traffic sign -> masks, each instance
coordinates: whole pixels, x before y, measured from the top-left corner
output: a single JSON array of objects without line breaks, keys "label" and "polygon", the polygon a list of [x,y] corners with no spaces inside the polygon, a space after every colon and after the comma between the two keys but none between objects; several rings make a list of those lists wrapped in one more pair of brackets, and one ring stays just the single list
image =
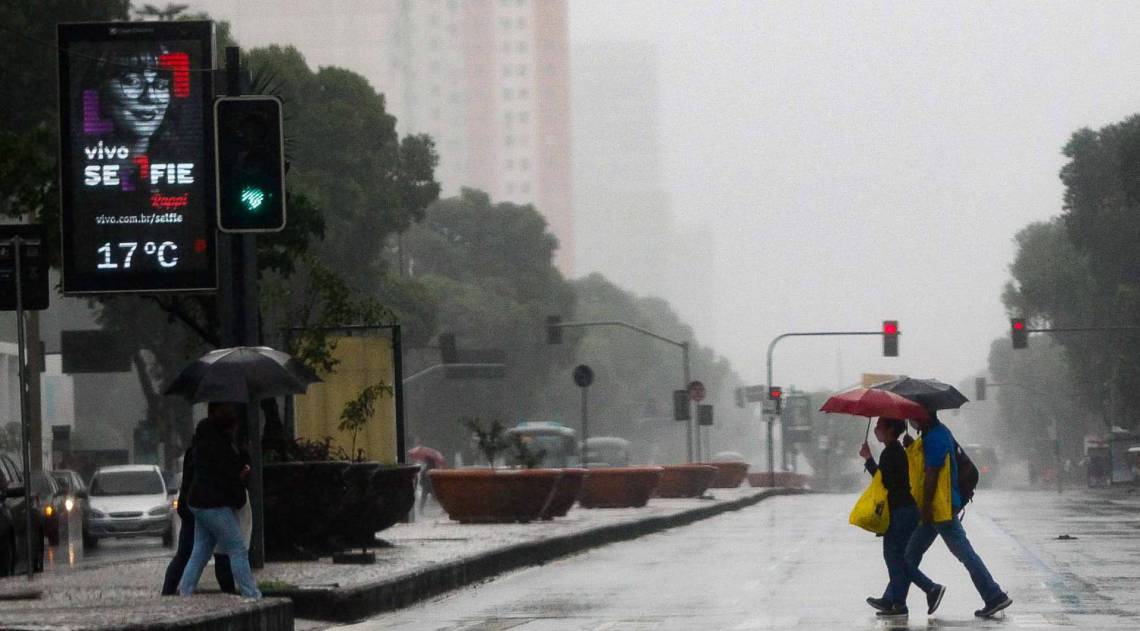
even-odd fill
[{"label": "traffic sign", "polygon": [[744,391],[745,399],[749,402],[762,402],[767,400],[768,392],[766,385],[754,385],[752,386],[745,386]]},{"label": "traffic sign", "polygon": [[701,381],[693,380],[688,386],[688,395],[691,400],[698,403],[704,400],[706,396],[706,390],[704,385]]},{"label": "traffic sign", "polygon": [[714,423],[713,410],[714,406],[702,404],[703,405],[698,405],[698,424],[702,426],[712,426]]},{"label": "traffic sign", "polygon": [[589,387],[592,383],[594,378],[594,374],[591,368],[586,365],[578,365],[573,372],[573,378],[575,382],[579,387],[584,388]]}]

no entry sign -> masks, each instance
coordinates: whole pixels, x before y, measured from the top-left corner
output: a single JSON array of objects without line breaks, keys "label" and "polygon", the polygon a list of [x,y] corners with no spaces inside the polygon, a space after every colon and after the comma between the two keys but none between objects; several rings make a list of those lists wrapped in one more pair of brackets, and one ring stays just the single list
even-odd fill
[{"label": "no entry sign", "polygon": [[700,381],[693,380],[688,386],[688,393],[691,400],[698,403],[704,400],[706,396],[706,390],[704,384]]}]

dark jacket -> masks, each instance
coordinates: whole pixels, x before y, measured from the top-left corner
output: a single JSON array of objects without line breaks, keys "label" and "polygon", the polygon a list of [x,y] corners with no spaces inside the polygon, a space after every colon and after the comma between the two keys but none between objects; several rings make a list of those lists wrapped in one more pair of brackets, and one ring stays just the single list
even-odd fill
[{"label": "dark jacket", "polygon": [[916,504],[910,490],[909,477],[909,463],[904,449],[898,441],[892,441],[884,448],[877,466],[873,458],[868,458],[865,463],[866,470],[872,475],[879,469],[882,473],[882,481],[888,492],[888,506],[893,510],[899,508]]},{"label": "dark jacket", "polygon": [[[198,424],[188,455],[188,459],[184,462],[183,486],[190,477],[187,498],[189,506],[196,508],[213,508],[228,507],[238,510],[245,504],[246,494],[240,478],[240,473],[246,463],[228,434],[222,431],[214,421],[207,419]],[[187,462],[191,468],[187,472]]]}]

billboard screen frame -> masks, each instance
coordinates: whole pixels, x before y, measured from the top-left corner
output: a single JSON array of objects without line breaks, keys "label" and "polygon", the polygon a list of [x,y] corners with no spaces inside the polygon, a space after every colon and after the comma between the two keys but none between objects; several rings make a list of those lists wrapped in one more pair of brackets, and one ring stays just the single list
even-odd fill
[{"label": "billboard screen frame", "polygon": [[[58,25],[60,133],[60,160],[61,284],[64,295],[81,295],[127,293],[214,292],[218,289],[217,239],[215,221],[213,116],[214,82],[213,69],[216,65],[215,24],[211,21],[68,23]],[[205,241],[206,263],[203,269],[174,272],[165,272],[157,269],[116,277],[80,267],[76,250],[84,238],[82,231],[93,229],[77,222],[77,199],[80,193],[72,181],[80,156],[75,155],[73,120],[75,99],[71,92],[72,60],[74,45],[129,43],[150,41],[192,41],[196,47],[197,60],[191,60],[188,77],[200,82],[200,164],[195,165],[193,190],[200,200],[191,220],[202,227]],[[155,255],[141,249],[146,243],[140,243],[137,256]],[[125,232],[138,229],[128,223]],[[90,206],[85,211],[92,213]]]}]

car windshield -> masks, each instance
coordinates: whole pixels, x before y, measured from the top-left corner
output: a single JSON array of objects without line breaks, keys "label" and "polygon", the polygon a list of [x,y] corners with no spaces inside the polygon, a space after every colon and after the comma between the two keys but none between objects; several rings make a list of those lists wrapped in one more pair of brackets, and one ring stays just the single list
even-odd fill
[{"label": "car windshield", "polygon": [[53,473],[52,476],[60,487],[68,492],[74,492],[75,489],[71,488],[71,481],[69,475],[61,473]]},{"label": "car windshield", "polygon": [[33,473],[31,477],[32,483],[32,488],[33,492],[41,497],[47,497],[54,494],[54,490],[49,480],[45,475],[38,473]]},{"label": "car windshield", "polygon": [[161,476],[153,472],[143,471],[125,471],[100,473],[91,481],[90,494],[94,496],[148,495],[165,493]]}]

